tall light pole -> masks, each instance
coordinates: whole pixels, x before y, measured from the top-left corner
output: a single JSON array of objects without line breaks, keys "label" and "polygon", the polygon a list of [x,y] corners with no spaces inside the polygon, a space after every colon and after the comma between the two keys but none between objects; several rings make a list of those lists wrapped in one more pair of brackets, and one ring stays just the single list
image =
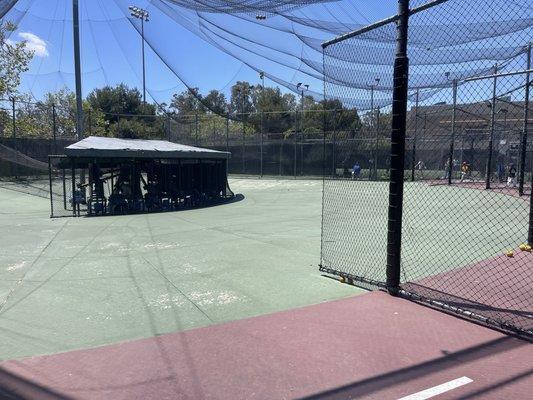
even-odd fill
[{"label": "tall light pole", "polygon": [[79,21],[79,13],[78,0],[73,0],[73,37],[74,53],[75,75],[76,99],[76,135],[78,139],[83,139],[83,114],[82,99],[81,76],[80,42]]},{"label": "tall light pole", "polygon": [[131,16],[141,20],[141,31],[142,53],[142,65],[143,87],[143,103],[146,104],[146,84],[145,63],[145,51],[144,28],[144,21],[149,22],[149,13],[147,10],[140,8],[136,6],[130,6],[129,8]]}]

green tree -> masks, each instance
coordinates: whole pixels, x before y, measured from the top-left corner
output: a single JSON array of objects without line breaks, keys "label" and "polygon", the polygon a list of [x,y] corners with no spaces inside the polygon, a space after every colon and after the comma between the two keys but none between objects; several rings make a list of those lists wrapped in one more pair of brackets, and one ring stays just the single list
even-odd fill
[{"label": "green tree", "polygon": [[217,90],[211,90],[203,99],[205,106],[212,112],[216,114],[222,115],[227,114],[228,107],[225,95]]},{"label": "green tree", "polygon": [[20,77],[22,73],[28,70],[30,61],[33,57],[34,53],[26,48],[26,41],[14,42],[8,38],[9,34],[16,30],[16,26],[12,23],[8,21],[6,22],[0,22],[0,97],[16,97],[18,93],[18,87],[20,83]]},{"label": "green tree", "polygon": [[249,82],[243,81],[237,81],[235,85],[233,85],[231,89],[230,108],[230,112],[236,115],[238,119],[246,119],[246,115],[242,114],[249,114],[254,112],[255,110],[253,99],[254,93],[254,88]]},{"label": "green tree", "polygon": [[128,116],[133,116],[146,115],[149,121],[151,116],[155,116],[156,108],[153,104],[143,104],[141,92],[136,88],[130,88],[124,84],[120,84],[114,87],[106,86],[100,89],[95,89],[87,96],[87,100],[91,109],[102,112],[105,116],[105,120],[111,123],[116,123],[119,118],[128,118]]},{"label": "green tree", "polygon": [[205,113],[205,108],[201,102],[202,100],[202,96],[199,92],[199,88],[192,88],[190,89],[178,94],[174,94],[169,107],[171,111],[179,116],[190,116],[197,113]]}]

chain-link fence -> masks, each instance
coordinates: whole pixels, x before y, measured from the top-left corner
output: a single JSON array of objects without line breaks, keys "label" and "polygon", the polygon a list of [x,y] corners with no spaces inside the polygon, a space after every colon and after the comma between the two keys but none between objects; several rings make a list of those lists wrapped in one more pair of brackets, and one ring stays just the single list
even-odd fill
[{"label": "chain-link fence", "polygon": [[[343,174],[327,175],[324,184],[321,270],[366,285],[381,287],[497,327],[527,335],[533,334],[533,252],[533,229],[530,217],[530,197],[533,162],[528,136],[533,120],[529,95],[531,83],[531,43],[533,39],[532,8],[520,1],[514,2],[469,0],[468,7],[460,0],[417,2],[410,11],[324,44],[324,69],[326,98],[367,100],[368,116],[378,125],[374,153],[362,129],[336,153],[352,168]],[[407,101],[402,98],[401,50],[403,44],[411,60]],[[408,125],[396,138],[394,117]],[[367,182],[360,171],[365,168],[377,170]],[[373,155],[375,165],[366,165],[362,154]],[[410,34],[401,36],[408,18]],[[394,147],[387,146],[392,130]],[[391,227],[400,231],[399,237],[394,236]],[[369,54],[360,54],[362,49],[371,49]],[[379,181],[390,177],[390,185]]]},{"label": "chain-link fence", "polygon": [[75,141],[74,125],[74,114],[66,107],[47,102],[33,102],[11,98],[9,99],[0,99],[0,186],[5,188],[43,197],[49,197],[48,182],[48,156],[62,151],[65,146]]}]

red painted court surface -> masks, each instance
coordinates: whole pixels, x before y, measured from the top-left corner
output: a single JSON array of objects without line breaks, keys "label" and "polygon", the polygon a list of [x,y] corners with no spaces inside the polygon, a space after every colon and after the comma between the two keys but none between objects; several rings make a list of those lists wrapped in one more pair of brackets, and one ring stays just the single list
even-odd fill
[{"label": "red painted court surface", "polygon": [[92,349],[4,362],[0,366],[0,379],[6,398],[59,399],[401,399],[531,399],[533,391],[533,349],[532,344],[381,292],[374,292],[365,295],[189,331]]}]

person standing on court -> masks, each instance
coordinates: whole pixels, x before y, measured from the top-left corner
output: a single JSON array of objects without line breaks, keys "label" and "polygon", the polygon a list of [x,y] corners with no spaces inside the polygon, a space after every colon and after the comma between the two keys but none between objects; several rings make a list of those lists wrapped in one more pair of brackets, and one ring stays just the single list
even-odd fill
[{"label": "person standing on court", "polygon": [[359,163],[357,162],[356,162],[353,167],[352,170],[352,179],[359,179],[360,177],[361,171],[361,167]]},{"label": "person standing on court", "polygon": [[517,170],[513,162],[509,166],[508,172],[507,187],[517,188],[516,187],[517,184],[516,177]]}]

